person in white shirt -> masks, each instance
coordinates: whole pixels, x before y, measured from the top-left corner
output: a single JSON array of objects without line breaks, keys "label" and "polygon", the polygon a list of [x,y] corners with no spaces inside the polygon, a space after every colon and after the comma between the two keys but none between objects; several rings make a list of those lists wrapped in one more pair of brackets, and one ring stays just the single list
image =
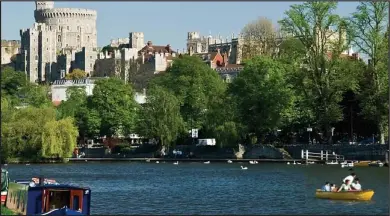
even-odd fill
[{"label": "person in white shirt", "polygon": [[340,187],[337,192],[344,191],[350,191],[351,189],[349,180],[347,180],[349,179],[345,180],[345,184],[344,182]]},{"label": "person in white shirt", "polygon": [[347,179],[350,185],[354,180],[356,176],[356,174],[354,173],[350,173],[352,174],[348,176],[343,179],[343,182],[346,183]]},{"label": "person in white shirt", "polygon": [[356,181],[351,184],[353,190],[360,191],[362,190],[362,188],[359,182],[359,179],[357,178],[354,180]]}]

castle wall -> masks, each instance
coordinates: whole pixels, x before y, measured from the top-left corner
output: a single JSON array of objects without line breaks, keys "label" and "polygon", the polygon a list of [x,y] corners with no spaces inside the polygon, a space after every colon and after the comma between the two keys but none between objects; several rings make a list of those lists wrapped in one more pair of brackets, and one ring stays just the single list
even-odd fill
[{"label": "castle wall", "polygon": [[6,65],[12,63],[11,58],[16,58],[16,56],[20,51],[21,46],[21,42],[16,40],[2,40],[1,43],[1,65]]}]

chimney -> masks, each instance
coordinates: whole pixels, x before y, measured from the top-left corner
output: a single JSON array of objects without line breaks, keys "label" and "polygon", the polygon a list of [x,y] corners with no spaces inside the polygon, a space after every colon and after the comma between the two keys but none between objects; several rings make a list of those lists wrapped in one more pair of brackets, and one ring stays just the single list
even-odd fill
[{"label": "chimney", "polygon": [[153,41],[148,41],[147,44],[148,47],[151,47],[153,45],[152,42]]}]

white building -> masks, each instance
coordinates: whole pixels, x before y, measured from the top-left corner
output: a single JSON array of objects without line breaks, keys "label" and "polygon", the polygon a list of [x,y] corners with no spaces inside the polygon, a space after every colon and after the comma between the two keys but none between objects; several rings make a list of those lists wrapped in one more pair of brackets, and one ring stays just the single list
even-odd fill
[{"label": "white building", "polygon": [[[90,79],[86,78],[88,79],[72,80],[55,80],[51,87],[52,101],[54,104],[59,105],[62,101],[66,101],[67,100],[67,96],[66,92],[69,87],[85,87],[86,92],[87,96],[89,96],[93,94],[93,90],[95,86],[94,81],[96,80],[92,79]],[[139,104],[144,104],[146,100],[146,96],[145,91],[142,93],[135,93],[134,100]]]}]

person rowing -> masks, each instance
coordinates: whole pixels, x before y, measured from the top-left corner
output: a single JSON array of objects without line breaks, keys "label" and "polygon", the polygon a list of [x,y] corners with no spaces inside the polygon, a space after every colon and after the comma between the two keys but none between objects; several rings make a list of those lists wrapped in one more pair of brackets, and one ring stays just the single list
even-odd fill
[{"label": "person rowing", "polygon": [[346,183],[347,179],[348,181],[348,185],[350,185],[354,180],[356,176],[356,174],[354,173],[352,173],[343,179],[343,183]]}]

